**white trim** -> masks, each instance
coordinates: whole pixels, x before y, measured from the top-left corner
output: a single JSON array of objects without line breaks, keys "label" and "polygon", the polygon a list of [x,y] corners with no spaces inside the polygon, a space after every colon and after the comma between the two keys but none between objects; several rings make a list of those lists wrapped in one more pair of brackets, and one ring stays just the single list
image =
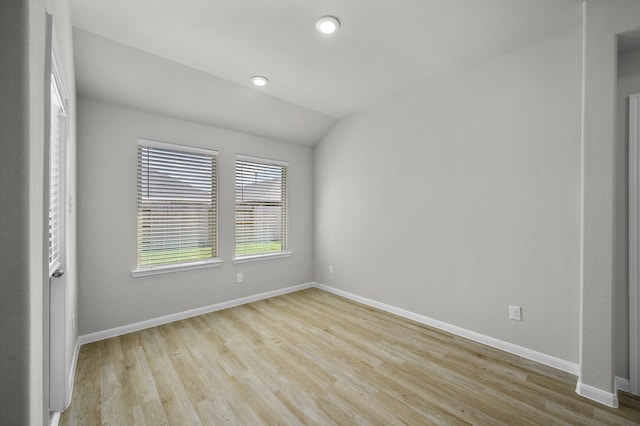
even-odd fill
[{"label": "white trim", "polygon": [[216,258],[216,259],[195,262],[187,264],[175,264],[158,266],[134,270],[130,273],[134,277],[141,277],[182,271],[214,267],[218,267],[222,265],[224,261],[221,259]]},{"label": "white trim", "polygon": [[592,400],[613,408],[618,408],[618,400],[617,393],[610,393],[578,381],[576,387],[576,391],[579,395]]},{"label": "white trim", "polygon": [[616,391],[619,390],[626,392],[630,392],[630,384],[629,379],[624,378],[617,376],[615,376],[614,381],[614,383]]},{"label": "white trim", "polygon": [[632,394],[640,395],[640,270],[640,265],[638,261],[640,257],[640,134],[640,94],[629,96],[629,219],[628,223],[629,243],[629,365],[629,389]]},{"label": "white trim", "polygon": [[65,403],[65,409],[68,408],[71,403],[76,370],[81,344],[79,338],[76,341],[74,353],[71,364],[68,380],[68,385],[67,383],[68,388],[67,395],[68,400]]},{"label": "white trim", "polygon": [[289,167],[289,162],[277,160],[265,158],[240,154],[236,154],[236,160],[252,162],[269,165]]},{"label": "white trim", "polygon": [[282,252],[270,253],[255,255],[241,256],[233,258],[233,263],[236,264],[251,262],[265,260],[273,259],[286,258],[291,257],[293,253],[291,251]]},{"label": "white trim", "polygon": [[52,426],[58,426],[61,414],[61,412],[59,411],[54,411],[50,416],[50,421],[49,425]]},{"label": "white trim", "polygon": [[181,320],[221,310],[230,308],[265,299],[313,287],[315,283],[307,283],[249,296],[215,304],[177,313],[151,319],[127,325],[83,335],[78,338],[81,345],[90,343],[114,337]]},{"label": "white trim", "polygon": [[178,150],[183,152],[208,155],[217,157],[219,154],[217,150],[210,149],[178,144],[158,141],[139,137],[137,143],[139,145],[146,146],[154,148],[163,149],[174,151]]},{"label": "white trim", "polygon": [[[586,172],[585,168],[586,160],[586,140],[585,136],[586,96],[586,44],[587,30],[586,25],[582,24],[582,56],[581,79],[581,123],[580,128],[581,132],[580,137],[580,217],[579,248],[580,253],[579,260],[579,327],[578,354],[579,378],[582,374],[582,369],[585,352],[584,349],[584,340],[585,331],[584,327],[585,307],[584,293],[585,271],[585,229],[586,193],[585,180]],[[582,18],[584,23],[586,12],[586,1],[582,3]]]},{"label": "white trim", "polygon": [[[68,388],[66,384],[67,360],[68,354],[65,339],[68,323],[66,299],[68,275],[52,278],[53,273],[57,268],[67,272],[69,268],[70,215],[67,209],[67,197],[69,196],[70,180],[69,172],[70,116],[69,94],[66,76],[55,33],[51,37],[51,76],[50,87],[55,93],[50,95],[56,98],[62,113],[48,107],[48,120],[57,121],[57,137],[53,137],[54,126],[49,126],[49,133],[47,137],[47,161],[49,165],[52,154],[57,155],[58,165],[57,183],[58,187],[58,202],[57,206],[58,222],[58,257],[54,263],[49,266],[49,278],[46,284],[49,288],[49,309],[47,322],[49,330],[47,354],[49,358],[46,373],[49,379],[46,405],[49,410],[59,410],[65,408],[65,402],[69,399]],[[50,180],[52,168],[48,167],[46,189],[47,193],[56,179]],[[49,218],[48,210],[52,201],[47,194],[47,203],[45,217]],[[51,139],[57,139],[57,150],[52,150]]]},{"label": "white trim", "polygon": [[61,56],[60,49],[55,36],[52,36],[52,69],[55,68],[56,70],[55,77],[58,88],[62,97],[62,101],[65,117],[68,117],[69,109],[68,101],[69,99],[69,90],[66,81],[67,81],[65,72],[62,68],[63,61]]},{"label": "white trim", "polygon": [[81,343],[80,344],[80,339],[77,339],[69,373],[67,383],[67,387],[66,398],[64,402],[64,407],[61,411],[57,410],[50,413],[50,426],[58,426],[61,414],[61,412],[67,409],[70,405],[72,400],[73,388],[75,380],[75,376]]},{"label": "white trim", "polygon": [[315,287],[366,305],[412,320],[450,333],[521,357],[567,372],[574,375],[578,375],[579,371],[579,365],[575,363],[501,340],[475,332],[399,308],[363,297],[319,283],[315,283]]}]

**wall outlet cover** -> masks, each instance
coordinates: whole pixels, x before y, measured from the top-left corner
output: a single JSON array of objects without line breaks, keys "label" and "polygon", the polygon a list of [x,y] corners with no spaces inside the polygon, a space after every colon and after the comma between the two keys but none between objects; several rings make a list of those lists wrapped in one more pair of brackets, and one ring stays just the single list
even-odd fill
[{"label": "wall outlet cover", "polygon": [[519,306],[509,305],[509,318],[512,320],[521,321],[522,317],[521,316],[521,307]]}]

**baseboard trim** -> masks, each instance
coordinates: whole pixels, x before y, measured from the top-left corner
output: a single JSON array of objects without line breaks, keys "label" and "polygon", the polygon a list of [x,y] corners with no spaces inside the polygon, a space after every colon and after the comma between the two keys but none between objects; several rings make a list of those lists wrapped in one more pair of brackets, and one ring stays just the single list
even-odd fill
[{"label": "baseboard trim", "polygon": [[127,325],[87,334],[80,336],[78,340],[80,345],[86,344],[114,337],[181,320],[221,310],[226,309],[261,300],[313,287],[314,283],[311,282],[249,296],[219,303],[181,312],[151,319]]},{"label": "baseboard trim", "polygon": [[630,383],[629,379],[624,378],[617,376],[615,376],[614,382],[616,390],[620,390],[626,392],[630,392]]},{"label": "baseboard trim", "polygon": [[618,398],[617,393],[613,393],[607,392],[589,385],[584,384],[579,380],[576,387],[576,392],[583,397],[587,398],[605,405],[614,408],[618,408]]},{"label": "baseboard trim", "polygon": [[49,424],[51,426],[58,426],[61,414],[61,412],[59,411],[55,411],[50,415]]},{"label": "baseboard trim", "polygon": [[375,308],[430,326],[450,333],[524,358],[561,370],[577,376],[579,373],[579,365],[575,363],[504,341],[437,320],[409,311],[367,298],[342,290],[319,283],[314,283],[314,286],[320,289]]},{"label": "baseboard trim", "polygon": [[71,403],[76,370],[80,350],[81,342],[79,336],[76,340],[76,342],[73,356],[70,370],[67,384],[66,399],[64,402],[65,407],[63,411],[67,409]]}]

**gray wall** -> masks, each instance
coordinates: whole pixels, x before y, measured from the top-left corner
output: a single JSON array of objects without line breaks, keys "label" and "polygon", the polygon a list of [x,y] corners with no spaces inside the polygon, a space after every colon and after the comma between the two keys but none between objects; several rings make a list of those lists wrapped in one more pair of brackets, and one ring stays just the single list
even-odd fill
[{"label": "gray wall", "polygon": [[616,169],[616,115],[617,53],[616,34],[636,29],[640,20],[640,3],[636,0],[621,0],[610,2],[587,0],[583,5],[583,91],[582,192],[582,268],[581,301],[580,376],[577,388],[578,393],[586,395],[612,405],[616,403],[614,382],[615,346],[614,340],[616,260]]},{"label": "gray wall", "polygon": [[[0,271],[0,336],[4,342],[0,349],[0,401],[0,424],[48,424],[48,347],[46,338],[48,326],[48,287],[45,268],[46,258],[44,253],[46,244],[44,205],[45,135],[45,59],[47,52],[45,40],[46,12],[53,14],[54,30],[70,90],[70,156],[74,156],[74,81],[70,18],[67,0],[32,1],[4,1],[0,3],[0,65],[2,78],[0,84],[0,145],[4,149],[0,161]],[[69,225],[71,253],[67,267],[68,298],[65,304],[67,322],[65,372],[70,375],[73,351],[77,334],[70,320],[75,312],[75,272],[74,252],[75,224],[72,212]],[[72,195],[75,182],[72,172],[70,178]]]},{"label": "gray wall", "polygon": [[43,424],[42,358],[42,280],[43,268],[42,233],[42,177],[44,128],[43,121],[44,91],[44,8],[41,2],[17,1],[3,1],[0,6],[0,75],[0,144],[4,153],[0,156],[0,267],[0,338],[3,343],[0,348],[0,424]]},{"label": "gray wall", "polygon": [[629,314],[628,227],[628,166],[629,104],[628,99],[630,95],[640,93],[640,49],[619,56],[618,63],[617,109],[616,118],[615,179],[615,273],[614,277],[615,293],[615,375],[624,378],[629,378]]},{"label": "gray wall", "polygon": [[[315,227],[314,232],[314,277],[315,281],[573,362],[579,361],[580,222],[581,28],[576,28],[522,48],[504,56],[378,104],[339,123],[314,150]],[[523,322],[509,321],[507,305],[522,305]],[[334,274],[328,274],[328,265],[334,265]]]},{"label": "gray wall", "polygon": [[[79,298],[80,334],[87,334],[225,301],[309,282],[312,278],[312,149],[307,146],[285,143],[87,99],[80,98],[78,110],[78,190]],[[136,191],[137,137],[219,150],[219,256],[225,261],[221,267],[134,278],[130,275],[136,264]],[[236,153],[289,161],[289,204],[291,257],[234,265],[234,167]],[[235,284],[238,271],[244,274],[244,284]]]}]

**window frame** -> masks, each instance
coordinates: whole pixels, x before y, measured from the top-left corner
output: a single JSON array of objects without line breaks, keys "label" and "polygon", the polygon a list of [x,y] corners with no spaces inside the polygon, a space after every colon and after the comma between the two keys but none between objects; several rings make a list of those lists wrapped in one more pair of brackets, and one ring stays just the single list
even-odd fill
[{"label": "window frame", "polygon": [[[235,264],[265,260],[272,259],[278,259],[291,257],[293,253],[290,246],[289,193],[289,169],[290,167],[289,162],[241,154],[237,154],[234,165],[235,176],[234,180],[235,184],[234,205],[234,228],[235,232],[234,245],[234,254],[233,263]],[[257,164],[265,166],[274,166],[284,168],[285,170],[283,188],[284,186],[284,192],[281,206],[284,210],[284,218],[281,219],[285,226],[285,230],[281,231],[283,236],[280,240],[284,247],[283,249],[278,251],[262,252],[251,254],[237,254],[238,236],[238,228],[237,217],[239,204],[238,201],[238,166],[240,162],[245,162]]]},{"label": "window frame", "polygon": [[[197,269],[222,266],[223,261],[219,256],[219,231],[219,154],[217,150],[164,142],[142,138],[138,138],[136,146],[137,152],[137,164],[136,168],[137,174],[136,183],[137,181],[136,222],[136,268],[131,273],[133,277],[137,277]],[[140,211],[141,207],[140,192],[140,187],[142,176],[142,172],[140,164],[140,147],[142,146],[188,154],[203,155],[215,158],[214,168],[214,177],[212,183],[213,186],[211,190],[214,197],[212,204],[214,211],[214,215],[212,220],[214,228],[213,233],[216,238],[212,241],[213,257],[209,258],[189,261],[182,261],[153,265],[140,265],[140,240],[141,236],[140,231]]]}]

